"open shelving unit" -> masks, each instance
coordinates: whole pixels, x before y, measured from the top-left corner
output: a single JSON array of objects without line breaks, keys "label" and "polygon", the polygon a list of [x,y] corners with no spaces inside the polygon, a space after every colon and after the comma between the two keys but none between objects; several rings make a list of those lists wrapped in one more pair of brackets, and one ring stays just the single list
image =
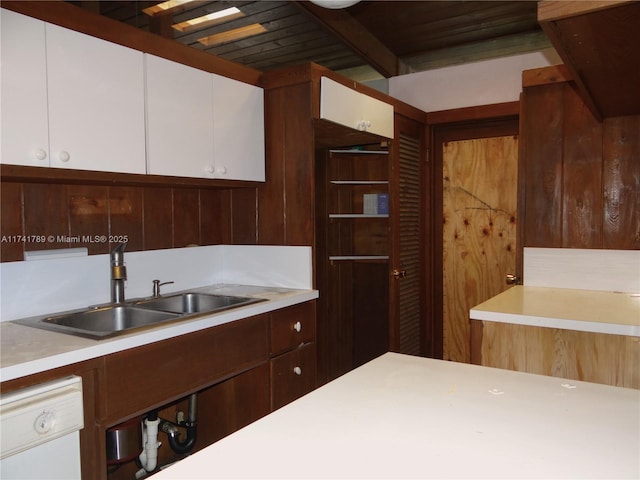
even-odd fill
[{"label": "open shelving unit", "polygon": [[[387,351],[389,330],[390,226],[389,152],[382,145],[371,145],[356,149],[331,149],[322,151],[317,159],[317,206],[316,231],[318,246],[316,257],[320,290],[325,292],[329,313],[330,335],[340,347],[335,358],[336,365],[333,371],[341,374],[366,362]],[[366,208],[377,208],[379,200],[382,204],[382,211],[365,211],[365,195],[370,195],[369,200],[376,200]]]}]

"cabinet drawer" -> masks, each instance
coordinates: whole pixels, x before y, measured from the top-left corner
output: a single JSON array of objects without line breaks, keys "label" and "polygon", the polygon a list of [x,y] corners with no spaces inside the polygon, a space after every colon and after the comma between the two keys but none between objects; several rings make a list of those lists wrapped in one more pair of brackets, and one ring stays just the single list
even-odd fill
[{"label": "cabinet drawer", "polygon": [[304,343],[308,343],[314,341],[316,336],[315,313],[315,302],[304,303],[273,312],[271,320],[271,354],[274,355],[293,349]]},{"label": "cabinet drawer", "polygon": [[316,386],[316,370],[317,366],[316,357],[316,347],[315,343],[311,343],[274,358],[270,361],[272,390],[271,397],[273,411],[274,410],[283,406],[313,390]]}]

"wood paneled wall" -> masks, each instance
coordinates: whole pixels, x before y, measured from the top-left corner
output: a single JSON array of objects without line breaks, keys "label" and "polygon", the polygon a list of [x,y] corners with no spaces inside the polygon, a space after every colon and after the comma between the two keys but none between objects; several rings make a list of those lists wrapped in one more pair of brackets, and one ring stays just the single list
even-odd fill
[{"label": "wood paneled wall", "polygon": [[228,244],[256,244],[256,188],[216,189],[163,186],[125,186],[60,183],[46,183],[27,183],[3,181],[1,185],[0,261],[22,261],[24,251],[61,248],[87,247],[90,254],[107,254],[124,236],[128,241],[127,251],[149,250],[199,245]]},{"label": "wood paneled wall", "polygon": [[522,98],[521,183],[524,188],[521,212],[524,246],[538,247],[640,249],[640,115],[608,118],[601,122],[597,121],[568,81],[525,87]]}]

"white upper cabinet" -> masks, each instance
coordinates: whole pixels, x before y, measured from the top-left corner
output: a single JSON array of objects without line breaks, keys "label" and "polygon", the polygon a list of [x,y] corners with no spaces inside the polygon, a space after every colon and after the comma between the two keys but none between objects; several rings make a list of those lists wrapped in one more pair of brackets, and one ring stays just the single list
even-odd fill
[{"label": "white upper cabinet", "polygon": [[213,138],[214,132],[212,111],[213,107],[213,80],[210,73],[151,55],[146,55],[147,131],[147,166],[149,174],[195,177],[213,177],[215,172]]},{"label": "white upper cabinet", "polygon": [[265,181],[264,101],[263,89],[255,86],[214,74],[213,81],[214,150],[215,174],[216,178],[234,180]]},{"label": "white upper cabinet", "polygon": [[263,89],[151,55],[146,55],[148,172],[152,174],[251,181],[265,181],[264,117]]},{"label": "white upper cabinet", "polygon": [[80,33],[2,9],[2,163],[145,174],[144,113],[144,74],[142,53]]},{"label": "white upper cabinet", "polygon": [[145,173],[144,111],[144,77],[143,54],[138,51],[47,23],[46,28],[48,94],[49,98],[50,164],[54,167],[132,173]]},{"label": "white upper cabinet", "polygon": [[394,132],[394,113],[393,106],[381,101],[351,89],[326,77],[321,77],[320,118],[328,120],[357,130],[364,131],[388,138],[393,138]]},{"label": "white upper cabinet", "polygon": [[49,167],[49,147],[47,101],[45,42],[45,24],[41,21],[0,8],[1,80],[0,84],[1,126],[1,143],[0,163]]}]

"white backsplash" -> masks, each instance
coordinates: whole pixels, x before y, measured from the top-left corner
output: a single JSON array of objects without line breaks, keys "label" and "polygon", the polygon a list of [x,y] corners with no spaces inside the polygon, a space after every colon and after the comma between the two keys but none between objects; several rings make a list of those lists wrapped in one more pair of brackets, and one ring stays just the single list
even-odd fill
[{"label": "white backsplash", "polygon": [[640,293],[640,250],[584,249],[554,248],[536,248],[524,247],[523,284],[527,286],[625,292],[630,293]]},{"label": "white backsplash", "polygon": [[[255,285],[299,289],[312,289],[311,247],[297,246],[215,245],[210,246],[181,248],[124,253],[128,279],[125,288],[125,295],[128,299],[151,296],[153,279],[175,282],[162,287],[162,292],[167,293],[210,285],[227,284]],[[51,313],[110,302],[110,256],[105,254],[69,258],[0,263],[0,322],[36,315]]]}]

